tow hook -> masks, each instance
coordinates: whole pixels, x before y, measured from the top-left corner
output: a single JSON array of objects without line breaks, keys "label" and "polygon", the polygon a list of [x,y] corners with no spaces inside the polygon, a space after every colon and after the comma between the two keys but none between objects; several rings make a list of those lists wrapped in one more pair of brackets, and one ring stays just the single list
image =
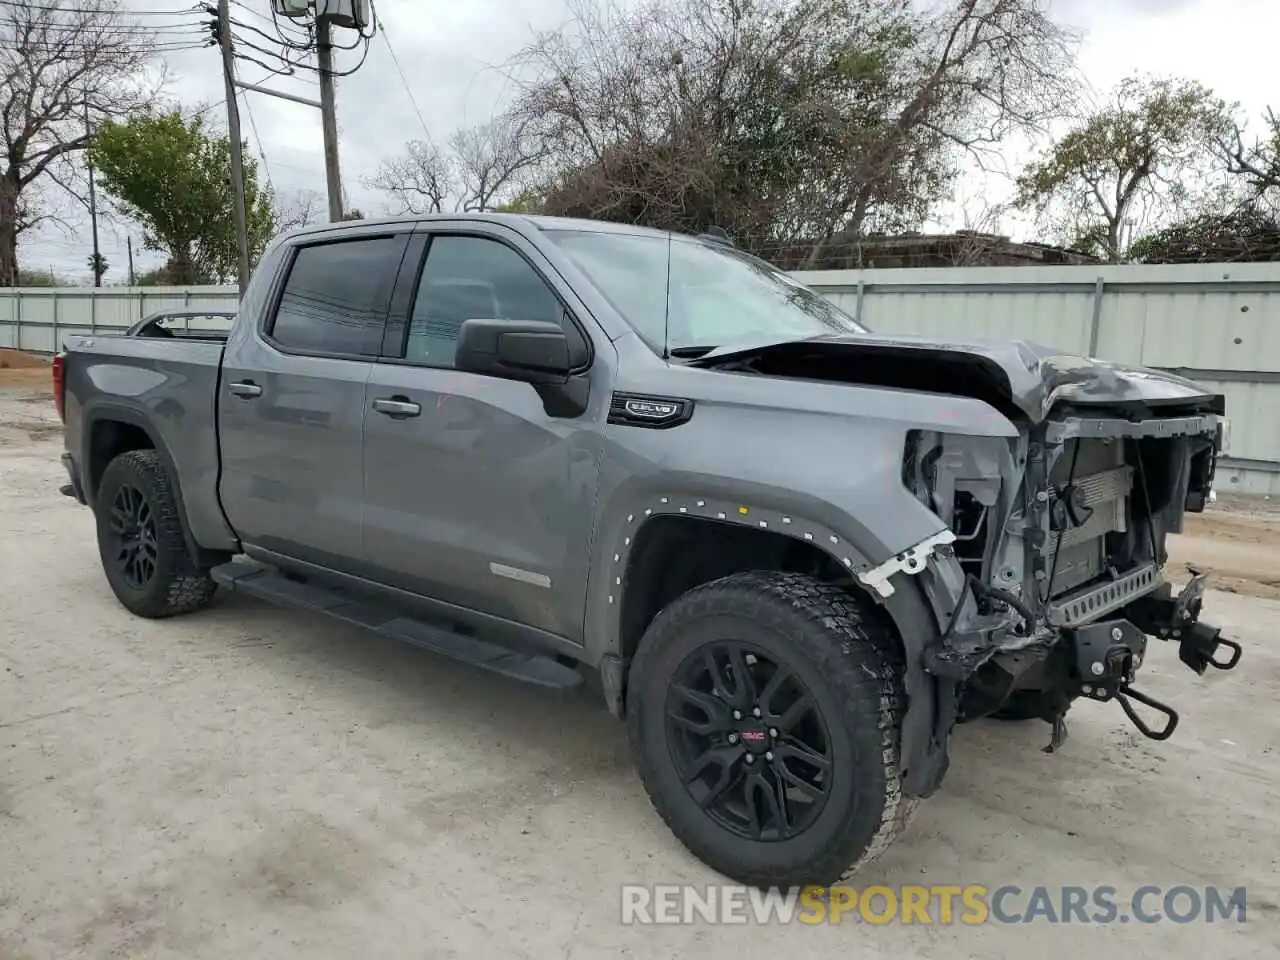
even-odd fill
[{"label": "tow hook", "polygon": [[[1146,636],[1140,628],[1127,619],[1100,622],[1079,628],[1074,633],[1074,647],[1081,694],[1097,701],[1117,700],[1127,717],[1144,736],[1156,740],[1166,740],[1174,733],[1179,720],[1177,712],[1167,705],[1139,691],[1133,686],[1136,670],[1141,666],[1146,650]],[[1165,724],[1158,729],[1148,725],[1139,715],[1130,701],[1136,701],[1164,715]],[[1050,746],[1056,749],[1057,744],[1051,741]]]},{"label": "tow hook", "polygon": [[[1127,717],[1142,734],[1151,739],[1161,741],[1166,740],[1174,733],[1179,721],[1179,716],[1173,708],[1135,689],[1130,684],[1122,684],[1115,695]],[[1130,699],[1140,702],[1163,714],[1167,722],[1161,730],[1154,730],[1143,721],[1130,703]]]},{"label": "tow hook", "polygon": [[[1198,622],[1192,624],[1182,632],[1179,645],[1179,659],[1198,674],[1204,674],[1207,665],[1223,671],[1234,669],[1238,664],[1242,655],[1242,648],[1239,643],[1220,636],[1220,628]],[[1215,655],[1220,647],[1225,647],[1232,652],[1228,660],[1219,660]]]},{"label": "tow hook", "polygon": [[[1196,673],[1202,675],[1209,666],[1225,671],[1233,669],[1238,665],[1243,652],[1240,643],[1222,637],[1220,628],[1199,622],[1203,595],[1207,579],[1206,573],[1191,569],[1192,577],[1176,598],[1171,596],[1171,590],[1166,586],[1162,593],[1145,598],[1132,606],[1128,613],[1144,632],[1162,639],[1179,641],[1179,659]],[[1221,659],[1217,656],[1219,647],[1224,647],[1231,653],[1229,658]]]}]

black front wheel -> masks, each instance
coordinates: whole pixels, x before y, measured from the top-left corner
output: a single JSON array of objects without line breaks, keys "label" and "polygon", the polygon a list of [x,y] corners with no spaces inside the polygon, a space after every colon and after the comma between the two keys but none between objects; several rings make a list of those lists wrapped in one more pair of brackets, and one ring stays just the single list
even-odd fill
[{"label": "black front wheel", "polygon": [[755,572],[736,574],[693,589],[663,610],[647,630],[631,668],[627,698],[629,732],[642,780],[658,812],[681,841],[704,862],[732,879],[760,886],[829,885],[877,856],[901,832],[914,805],[900,794],[899,737],[904,704],[902,655],[898,638],[870,601],[799,574]]},{"label": "black front wheel", "polygon": [[99,550],[104,572],[117,599],[134,614],[152,619],[194,611],[207,604],[217,589],[207,570],[198,569],[191,559],[184,536],[178,506],[170,478],[158,454],[153,450],[135,450],[118,455],[107,467],[98,488],[95,509]]}]

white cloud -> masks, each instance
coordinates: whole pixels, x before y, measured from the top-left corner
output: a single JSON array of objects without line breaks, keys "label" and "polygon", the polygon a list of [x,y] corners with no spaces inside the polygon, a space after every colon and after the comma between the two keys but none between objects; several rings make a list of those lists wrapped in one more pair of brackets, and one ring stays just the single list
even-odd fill
[{"label": "white cloud", "polygon": [[[500,67],[539,30],[552,29],[566,17],[565,0],[471,0],[465,3],[381,0],[378,8],[387,36],[375,38],[363,69],[338,84],[338,111],[344,184],[351,204],[368,212],[382,209],[382,199],[362,185],[379,158],[398,151],[406,140],[426,136],[384,41],[390,40],[432,135],[442,141],[454,128],[487,120],[511,91]],[[1274,88],[1268,82],[1276,35],[1280,37],[1280,4],[1273,0],[1053,0],[1057,19],[1086,33],[1079,60],[1087,81],[1100,94],[1133,72],[1183,76],[1199,80],[1257,116]],[[319,116],[313,108],[248,92],[253,124],[242,109],[242,127],[255,157],[263,153],[277,189],[325,191]],[[171,93],[186,103],[222,101],[223,89],[218,51],[213,48],[179,53],[169,60],[175,79]],[[71,276],[86,277],[90,241],[86,222],[73,238],[51,232],[28,241],[18,253],[24,266],[43,269],[48,265]],[[265,78],[261,68],[241,63],[241,78],[311,97],[318,96],[314,78]],[[126,226],[114,233],[104,228],[101,247],[113,266],[108,281],[124,274]],[[268,0],[244,0],[233,5],[233,16],[246,25],[271,30],[265,19]],[[968,178],[959,199],[998,196],[1005,187],[996,179]],[[176,0],[131,0],[133,9],[178,9]],[[960,210],[953,208],[939,219],[956,226]],[[1004,165],[1014,169],[1021,158],[1015,150]],[[193,11],[179,19],[203,21],[206,15]],[[339,65],[351,65],[354,54],[343,53]],[[266,41],[249,31],[243,34],[267,47]],[[140,266],[156,261],[138,256]]]}]

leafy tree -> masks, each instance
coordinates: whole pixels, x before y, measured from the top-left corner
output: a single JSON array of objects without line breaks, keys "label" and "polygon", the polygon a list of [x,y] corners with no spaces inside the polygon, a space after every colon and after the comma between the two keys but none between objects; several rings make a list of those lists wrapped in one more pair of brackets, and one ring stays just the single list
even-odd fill
[{"label": "leafy tree", "polygon": [[[176,284],[224,282],[237,273],[238,245],[232,213],[233,196],[230,180],[230,138],[209,132],[201,115],[184,118],[180,111],[141,113],[124,122],[104,124],[98,131],[89,153],[102,189],[125,214],[142,225],[144,248],[167,254],[167,275]],[[276,230],[271,193],[259,186],[256,163],[247,155],[244,159],[244,185],[247,229],[251,262],[256,261]]]},{"label": "leafy tree", "polygon": [[74,282],[56,275],[51,268],[43,271],[39,270],[19,269],[14,286],[21,287],[64,287],[75,286]]},{"label": "leafy tree", "polygon": [[539,214],[543,212],[545,204],[545,198],[535,190],[526,188],[508,202],[500,204],[493,209],[498,212],[526,214]]},{"label": "leafy tree", "polygon": [[1233,108],[1197,82],[1171,79],[1144,79],[1134,77],[1122,81],[1107,104],[1081,121],[1026,167],[1017,180],[1016,206],[1030,210],[1062,240],[1115,262],[1126,255],[1125,226],[1131,220],[1157,223],[1186,208],[1196,187],[1216,170],[1215,143],[1231,126]]},{"label": "leafy tree", "polygon": [[87,264],[95,281],[95,285],[100,285],[101,279],[109,269],[109,265],[107,259],[100,253],[96,254],[90,254],[87,260]]},{"label": "leafy tree", "polygon": [[174,274],[171,264],[166,263],[154,268],[136,273],[130,286],[171,286],[184,285],[190,282]]},{"label": "leafy tree", "polygon": [[52,215],[40,201],[46,197],[38,188],[47,181],[68,187],[75,174],[69,160],[89,144],[86,121],[124,115],[154,95],[156,86],[148,83],[143,72],[155,55],[155,34],[129,17],[116,0],[40,0],[0,3],[0,287],[13,285],[18,278],[17,243],[21,234]]}]

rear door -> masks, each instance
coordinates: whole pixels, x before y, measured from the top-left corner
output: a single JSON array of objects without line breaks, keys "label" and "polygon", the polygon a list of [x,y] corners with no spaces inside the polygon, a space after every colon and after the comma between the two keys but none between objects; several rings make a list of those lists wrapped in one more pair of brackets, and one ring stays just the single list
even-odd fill
[{"label": "rear door", "polygon": [[309,237],[287,252],[281,275],[260,323],[239,325],[227,347],[220,384],[219,431],[222,470],[219,492],[225,513],[245,545],[340,570],[355,568],[364,552],[362,451],[365,385],[381,340],[394,281],[412,225],[395,230],[344,232],[339,238]]},{"label": "rear door", "polygon": [[[367,383],[365,452],[366,544],[374,578],[434,600],[505,619],[580,642],[598,457],[599,425],[608,406],[609,342],[602,334],[591,338],[586,311],[533,245],[514,231],[493,224],[432,223],[410,243],[387,330],[387,345]],[[478,318],[545,321],[564,324],[571,336],[595,339],[596,361],[589,371],[589,409],[576,417],[552,415],[532,385],[453,369],[455,346],[461,322]]]}]

